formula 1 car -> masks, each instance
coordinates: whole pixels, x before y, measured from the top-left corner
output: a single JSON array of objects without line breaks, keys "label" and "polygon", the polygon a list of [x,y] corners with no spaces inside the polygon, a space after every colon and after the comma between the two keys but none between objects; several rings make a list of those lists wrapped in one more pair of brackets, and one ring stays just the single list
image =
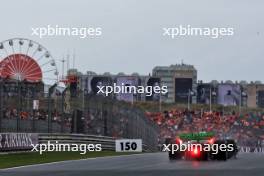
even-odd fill
[{"label": "formula 1 car", "polygon": [[[211,160],[222,160],[226,161],[228,159],[234,157],[235,159],[238,152],[237,146],[235,141],[231,139],[216,139],[214,133],[210,132],[201,132],[199,133],[184,133],[179,135],[175,138],[169,138],[165,140],[166,145],[171,144],[169,148],[170,149],[168,152],[170,161],[171,160],[175,159],[196,160],[204,160],[202,161]],[[183,145],[187,146],[184,151],[177,148],[177,150],[173,150],[175,145],[179,146]]]},{"label": "formula 1 car", "polygon": [[[179,151],[172,152],[172,146],[171,144],[169,148],[170,150],[168,154],[169,154],[169,159],[171,160],[176,159],[180,159],[182,158],[184,153],[178,150]],[[177,137],[174,141],[172,138],[167,138],[165,142],[166,144],[166,145],[174,143],[175,144],[180,145],[182,142],[182,140],[178,138]]]}]

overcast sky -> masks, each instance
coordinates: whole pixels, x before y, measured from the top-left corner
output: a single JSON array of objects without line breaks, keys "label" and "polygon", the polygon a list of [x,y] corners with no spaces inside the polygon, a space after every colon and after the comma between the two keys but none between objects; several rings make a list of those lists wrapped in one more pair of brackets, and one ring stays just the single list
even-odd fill
[{"label": "overcast sky", "polygon": [[[76,68],[83,72],[90,70],[99,73],[109,72],[113,73],[124,72],[129,74],[135,72],[142,74],[147,74],[151,72],[153,67],[160,65],[164,66],[179,63],[183,60],[187,64],[192,64],[198,69],[198,79],[207,81],[212,80],[260,80],[264,82],[264,56],[264,0],[258,0],[191,0],[92,0],[9,0],[1,2],[0,9],[1,14],[0,27],[0,41],[15,37],[30,38],[42,44],[50,51],[54,58],[60,59],[70,51],[76,50]],[[173,27],[179,24],[206,27],[233,27],[235,32],[234,36],[217,39],[211,39],[207,37],[183,37],[172,40],[163,36],[163,27]],[[102,27],[102,36],[96,39],[80,39],[76,37],[49,37],[42,39],[31,35],[31,27],[47,26],[47,24],[65,27]],[[57,62],[59,68],[61,71],[61,63]]]}]

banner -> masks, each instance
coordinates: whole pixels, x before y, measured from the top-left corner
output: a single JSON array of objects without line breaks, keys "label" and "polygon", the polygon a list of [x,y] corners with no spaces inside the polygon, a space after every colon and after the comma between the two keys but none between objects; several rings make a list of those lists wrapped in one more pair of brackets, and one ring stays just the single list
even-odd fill
[{"label": "banner", "polygon": [[31,144],[35,144],[34,145],[38,144],[38,134],[34,133],[0,133],[0,151],[13,151],[20,150],[31,149],[33,148]]},{"label": "banner", "polygon": [[39,110],[39,100],[33,100],[33,110]]},{"label": "banner", "polygon": [[211,85],[209,84],[200,84],[202,85],[198,85],[197,90],[197,102],[201,104],[209,104],[210,102],[210,89]]},{"label": "banner", "polygon": [[[100,90],[99,89],[98,87],[105,86],[112,86],[112,81],[111,77],[103,76],[96,76],[92,78],[90,82],[90,84],[91,92],[94,94],[98,94],[96,93]],[[103,93],[102,95],[104,95]]]},{"label": "banner", "polygon": [[[150,77],[147,82],[147,86],[150,86],[154,88],[155,86],[159,86],[159,88],[161,83],[160,78]],[[150,96],[146,96],[146,101],[159,101],[160,99],[160,94],[155,93],[153,88],[152,91],[152,95]]]},{"label": "banner", "polygon": [[[122,86],[122,84],[125,86],[138,86],[138,79],[137,77],[129,76],[120,76],[122,77],[117,77],[116,82],[117,86]],[[117,94],[117,100],[122,100],[130,102],[134,101],[135,95],[132,93],[121,93]]]},{"label": "banner", "polygon": [[[180,103],[186,103],[187,105],[188,99],[189,90],[190,92],[192,89],[192,78],[176,78],[175,81],[175,102]],[[191,97],[190,100],[191,102]]]},{"label": "banner", "polygon": [[263,90],[259,90],[257,93],[257,97],[258,107],[259,107],[263,108],[264,106],[264,91]]},{"label": "banner", "polygon": [[232,84],[222,84],[218,86],[218,104],[219,104],[227,106],[238,106],[240,103],[240,96],[241,92],[240,85]]}]

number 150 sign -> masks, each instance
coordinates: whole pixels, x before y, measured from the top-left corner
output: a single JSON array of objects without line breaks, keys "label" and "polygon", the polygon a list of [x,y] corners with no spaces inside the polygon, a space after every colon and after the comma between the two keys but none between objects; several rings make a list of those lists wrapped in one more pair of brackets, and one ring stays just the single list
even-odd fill
[{"label": "number 150 sign", "polygon": [[119,139],[121,140],[116,140],[115,142],[116,152],[142,152],[142,140],[140,139]]}]

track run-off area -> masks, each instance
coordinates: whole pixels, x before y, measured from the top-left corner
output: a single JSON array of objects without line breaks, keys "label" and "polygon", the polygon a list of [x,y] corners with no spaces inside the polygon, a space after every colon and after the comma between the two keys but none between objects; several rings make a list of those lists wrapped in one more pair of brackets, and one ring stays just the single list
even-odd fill
[{"label": "track run-off area", "polygon": [[230,176],[264,176],[264,153],[239,153],[237,159],[232,159],[225,161],[189,161],[181,160],[169,161],[167,153],[163,152],[161,153],[146,153],[131,155],[94,158],[78,160],[66,161],[51,163],[19,167],[0,170],[0,176],[52,176],[81,176],[86,175],[105,176],[120,175],[124,176],[131,175],[147,175],[151,176],[160,175],[168,176],[172,175],[187,176],[209,176],[213,175]]}]

